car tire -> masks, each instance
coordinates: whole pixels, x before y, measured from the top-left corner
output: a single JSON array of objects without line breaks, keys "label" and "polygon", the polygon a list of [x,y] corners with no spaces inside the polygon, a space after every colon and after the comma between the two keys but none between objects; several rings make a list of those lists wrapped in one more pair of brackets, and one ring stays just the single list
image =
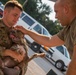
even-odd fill
[{"label": "car tire", "polygon": [[58,60],[57,62],[56,60],[55,66],[56,68],[62,71],[64,68],[64,62],[62,60]]},{"label": "car tire", "polygon": [[40,52],[40,48],[41,46],[40,45],[36,43],[32,43],[31,45],[31,49],[35,52]]}]

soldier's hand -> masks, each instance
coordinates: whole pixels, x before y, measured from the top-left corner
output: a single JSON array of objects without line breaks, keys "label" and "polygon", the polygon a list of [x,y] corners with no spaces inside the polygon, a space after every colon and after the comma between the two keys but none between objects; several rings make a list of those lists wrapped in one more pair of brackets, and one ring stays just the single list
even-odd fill
[{"label": "soldier's hand", "polygon": [[23,28],[25,27],[19,26],[18,25],[14,28],[17,30],[20,30],[22,33],[27,34],[28,30],[29,29]]},{"label": "soldier's hand", "polygon": [[14,51],[10,50],[5,50],[3,54],[3,56],[9,56],[15,59],[15,61],[21,62],[23,60],[24,56],[25,55],[22,55]]}]

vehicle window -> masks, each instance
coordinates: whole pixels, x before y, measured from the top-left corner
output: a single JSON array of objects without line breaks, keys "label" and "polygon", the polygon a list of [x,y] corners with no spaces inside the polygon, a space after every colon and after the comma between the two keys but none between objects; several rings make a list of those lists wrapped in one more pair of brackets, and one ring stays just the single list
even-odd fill
[{"label": "vehicle window", "polygon": [[33,25],[35,22],[30,18],[26,15],[26,16],[21,19],[26,22],[29,26]]},{"label": "vehicle window", "polygon": [[68,59],[68,55],[66,49],[65,51],[65,55]]},{"label": "vehicle window", "polygon": [[58,46],[56,47],[58,51],[60,51],[63,55],[64,53],[64,48],[62,46]]},{"label": "vehicle window", "polygon": [[21,16],[19,17],[21,18],[26,14],[22,12]]},{"label": "vehicle window", "polygon": [[0,6],[3,10],[4,9],[4,5],[1,3],[0,2]]},{"label": "vehicle window", "polygon": [[68,51],[67,50],[66,48],[65,51],[65,56],[70,59],[70,56]]},{"label": "vehicle window", "polygon": [[36,31],[40,34],[42,34],[41,31],[42,31],[42,27],[41,26],[37,24],[33,29]]},{"label": "vehicle window", "polygon": [[3,15],[3,10],[0,9],[0,19]]},{"label": "vehicle window", "polygon": [[43,34],[49,36],[50,36],[49,32],[45,29],[43,29]]}]

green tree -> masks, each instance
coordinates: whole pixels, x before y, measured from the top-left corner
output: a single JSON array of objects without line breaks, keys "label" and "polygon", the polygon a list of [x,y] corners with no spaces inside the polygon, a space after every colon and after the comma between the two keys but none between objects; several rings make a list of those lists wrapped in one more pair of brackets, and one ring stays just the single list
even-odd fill
[{"label": "green tree", "polygon": [[0,0],[4,5],[8,0]]},{"label": "green tree", "polygon": [[60,31],[62,27],[61,28],[60,24],[58,24],[58,21],[53,22],[53,21],[49,19],[48,15],[52,12],[52,9],[46,4],[44,4],[40,1],[42,0],[27,0],[29,1],[25,4],[24,9],[26,12],[39,22],[45,27],[47,28],[47,29],[52,35],[55,34]]},{"label": "green tree", "polygon": [[28,0],[27,4],[25,4],[24,9],[26,12],[34,18],[41,23],[42,23],[43,17],[45,20],[47,16],[45,15],[49,15],[51,11],[51,8],[45,4],[43,4],[41,0]]}]

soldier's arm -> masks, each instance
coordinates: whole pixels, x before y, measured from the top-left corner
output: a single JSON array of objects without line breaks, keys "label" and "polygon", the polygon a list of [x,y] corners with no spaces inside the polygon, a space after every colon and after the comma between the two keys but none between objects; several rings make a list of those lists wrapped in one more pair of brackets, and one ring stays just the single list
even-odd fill
[{"label": "soldier's arm", "polygon": [[25,56],[18,53],[16,51],[8,50],[10,49],[6,50],[3,52],[3,56],[9,56],[15,59],[16,61],[21,62],[23,59],[24,57]]}]

